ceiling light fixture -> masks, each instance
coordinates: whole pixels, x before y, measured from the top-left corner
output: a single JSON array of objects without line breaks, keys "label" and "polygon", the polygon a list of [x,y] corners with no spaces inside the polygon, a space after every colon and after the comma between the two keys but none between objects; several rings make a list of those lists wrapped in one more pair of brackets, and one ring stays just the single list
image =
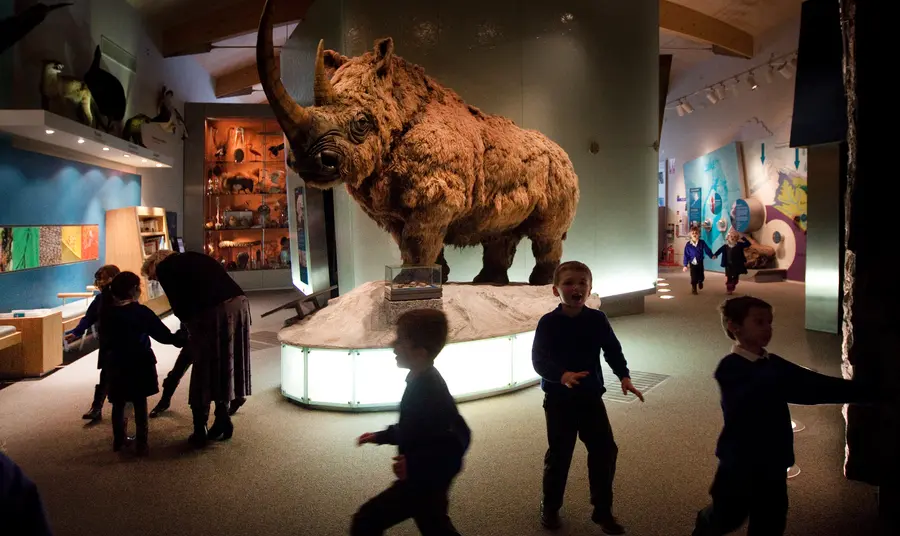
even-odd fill
[{"label": "ceiling light fixture", "polygon": [[774,70],[774,66],[770,64],[768,68],[765,72],[765,76],[767,84],[768,83],[772,83],[773,82]]},{"label": "ceiling light fixture", "polygon": [[683,100],[681,105],[685,113],[689,114],[693,113],[694,109],[691,105],[690,103],[685,100]]},{"label": "ceiling light fixture", "polygon": [[78,144],[82,144],[86,142],[85,141],[83,138],[79,138],[77,141]]},{"label": "ceiling light fixture", "polygon": [[103,149],[101,150],[106,151],[110,151],[110,148],[108,147],[103,147]]},{"label": "ceiling light fixture", "polygon": [[740,82],[738,78],[736,76],[734,79],[734,84],[730,87],[736,97],[739,93],[739,86]]},{"label": "ceiling light fixture", "polygon": [[163,165],[159,163],[156,163],[156,167],[159,168],[163,167]]},{"label": "ceiling light fixture", "polygon": [[55,131],[51,129],[46,129],[45,132],[47,135],[51,135],[54,134]]},{"label": "ceiling light fixture", "polygon": [[789,62],[785,62],[782,66],[778,68],[778,72],[786,79],[792,78],[793,74],[791,67]]},{"label": "ceiling light fixture", "polygon": [[143,158],[141,160],[142,163],[146,163],[147,161],[147,159]]},{"label": "ceiling light fixture", "polygon": [[716,97],[720,100],[726,99],[725,98],[725,90],[724,85],[717,85],[714,89]]},{"label": "ceiling light fixture", "polygon": [[755,91],[759,86],[752,71],[748,74],[747,79],[747,83],[752,91]]},{"label": "ceiling light fixture", "polygon": [[712,88],[708,88],[706,92],[706,97],[709,102],[714,105],[718,102],[718,99],[714,92]]},{"label": "ceiling light fixture", "polygon": [[126,158],[128,158],[131,156],[128,154],[124,154],[122,155]]}]

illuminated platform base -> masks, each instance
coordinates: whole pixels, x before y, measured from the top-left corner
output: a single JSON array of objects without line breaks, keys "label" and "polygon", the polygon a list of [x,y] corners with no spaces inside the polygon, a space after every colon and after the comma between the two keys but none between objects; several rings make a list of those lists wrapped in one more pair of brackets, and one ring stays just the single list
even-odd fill
[{"label": "illuminated platform base", "polygon": [[[390,313],[383,299],[384,281],[366,284],[334,300],[325,308],[301,322],[282,330],[278,335],[282,345],[282,395],[304,406],[326,409],[358,411],[395,409],[404,393],[407,370],[398,368],[390,345],[394,336],[392,326],[377,317]],[[539,379],[532,366],[531,350],[535,326],[542,315],[554,309],[558,302],[549,287],[538,287],[513,285],[502,287],[456,284],[443,286],[442,309],[447,315],[450,326],[450,340],[435,362],[445,380],[452,395],[459,401],[485,397],[510,392],[536,384]],[[604,298],[603,309],[610,316],[643,311],[643,296],[653,293],[653,289],[620,297]],[[589,307],[600,308],[600,299],[593,295],[588,301]]]}]

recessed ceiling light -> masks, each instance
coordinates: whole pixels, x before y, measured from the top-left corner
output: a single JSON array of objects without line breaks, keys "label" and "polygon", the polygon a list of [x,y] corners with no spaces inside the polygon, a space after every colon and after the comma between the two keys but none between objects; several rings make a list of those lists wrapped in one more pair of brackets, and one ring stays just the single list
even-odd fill
[{"label": "recessed ceiling light", "polygon": [[79,138],[77,141],[77,143],[81,144],[85,143],[85,140],[83,138]]},{"label": "recessed ceiling light", "polygon": [[663,278],[659,278],[658,276],[657,281],[664,281],[667,279]]},{"label": "recessed ceiling light", "polygon": [[660,282],[656,284],[658,285],[656,286],[663,287],[668,287],[669,285],[669,283]]},{"label": "recessed ceiling light", "polygon": [[148,161],[144,158],[142,158],[141,161],[142,163],[146,163]]},{"label": "recessed ceiling light", "polygon": [[164,166],[163,165],[159,163],[158,164],[157,162],[156,167],[160,168]]},{"label": "recessed ceiling light", "polygon": [[129,154],[125,154],[123,155],[125,158],[129,158],[130,156]]},{"label": "recessed ceiling light", "polygon": [[671,289],[665,288],[660,288],[659,287],[658,292],[662,293],[666,293],[671,292]]},{"label": "recessed ceiling light", "polygon": [[51,135],[55,132],[54,130],[50,129],[46,129],[45,132],[46,134]]},{"label": "recessed ceiling light", "polygon": [[675,297],[671,295],[666,294],[668,295],[660,295],[659,297],[662,299],[672,299]]},{"label": "recessed ceiling light", "polygon": [[102,151],[103,150],[104,151],[108,151],[110,150],[109,147],[103,147]]}]

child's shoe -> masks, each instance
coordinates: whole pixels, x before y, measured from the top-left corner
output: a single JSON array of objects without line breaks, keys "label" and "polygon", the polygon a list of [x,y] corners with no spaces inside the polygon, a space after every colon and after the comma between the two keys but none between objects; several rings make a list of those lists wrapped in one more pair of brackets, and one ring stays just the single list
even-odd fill
[{"label": "child's shoe", "polygon": [[545,528],[551,530],[555,530],[561,527],[562,525],[558,510],[552,510],[545,508],[544,504],[541,502],[540,517],[541,525]]},{"label": "child's shoe", "polygon": [[696,287],[692,287],[692,293],[693,295],[697,295],[698,293],[698,291]]},{"label": "child's shoe", "polygon": [[703,282],[701,282],[697,284],[699,285],[698,286],[699,290],[703,290],[704,285]]},{"label": "child's shoe", "polygon": [[625,528],[613,517],[611,513],[605,512],[601,512],[595,509],[591,517],[592,521],[598,525],[605,534],[612,535],[620,535],[625,534]]},{"label": "child's shoe", "polygon": [[81,417],[92,422],[100,421],[102,418],[102,410],[99,408],[93,407]]}]

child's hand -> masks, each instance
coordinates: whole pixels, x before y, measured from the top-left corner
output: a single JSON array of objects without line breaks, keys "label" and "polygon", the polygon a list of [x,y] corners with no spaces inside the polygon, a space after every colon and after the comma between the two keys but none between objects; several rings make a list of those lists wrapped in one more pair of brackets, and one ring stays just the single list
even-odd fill
[{"label": "child's hand", "polygon": [[392,468],[395,475],[399,480],[406,480],[407,475],[406,472],[406,461],[404,455],[399,455],[394,457],[393,458],[394,462]]},{"label": "child's hand", "polygon": [[641,402],[644,402],[644,398],[642,393],[634,387],[630,378],[624,378],[621,382],[621,384],[623,395],[627,395],[628,392],[631,392],[637,396]]},{"label": "child's hand", "polygon": [[579,372],[570,372],[568,371],[563,373],[560,382],[567,387],[571,388],[579,384],[579,380],[589,375],[589,372],[585,371]]},{"label": "child's hand", "polygon": [[375,443],[376,437],[376,433],[365,433],[357,438],[357,445],[360,446],[364,444],[371,443]]},{"label": "child's hand", "polygon": [[68,343],[74,342],[77,338],[74,334],[70,333],[65,335],[65,341]]},{"label": "child's hand", "polygon": [[683,267],[682,271],[685,272],[688,270],[687,266],[683,266]]},{"label": "child's hand", "polygon": [[714,259],[714,260],[718,258],[718,255],[713,255],[712,259]]}]

